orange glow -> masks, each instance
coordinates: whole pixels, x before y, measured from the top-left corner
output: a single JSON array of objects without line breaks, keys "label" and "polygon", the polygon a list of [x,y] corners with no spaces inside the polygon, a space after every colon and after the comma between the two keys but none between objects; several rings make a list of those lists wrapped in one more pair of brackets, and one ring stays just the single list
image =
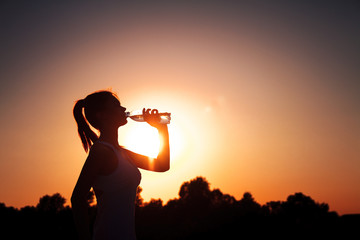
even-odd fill
[{"label": "orange glow", "polygon": [[159,138],[157,132],[157,130],[149,126],[145,123],[138,123],[137,126],[133,127],[129,134],[126,135],[124,144],[128,149],[141,154],[154,158],[157,156],[160,144],[159,142]]},{"label": "orange glow", "polygon": [[[132,124],[125,137],[124,138],[124,146],[130,150],[153,158],[156,158],[159,150],[160,142],[159,136],[157,130],[153,128],[146,123],[137,123],[136,125]],[[171,158],[177,160],[179,156],[184,150],[184,141],[183,137],[181,133],[176,126],[172,126],[171,124],[167,127],[169,128],[170,142]]]},{"label": "orange glow", "polygon": [[[360,213],[360,156],[359,69],[353,60],[359,56],[345,56],[347,52],[355,54],[358,44],[351,43],[356,27],[348,36],[340,31],[351,31],[354,21],[334,34],[327,33],[344,23],[346,19],[321,18],[320,22],[335,21],[325,27],[319,25],[311,31],[312,24],[298,26],[310,20],[291,22],[298,17],[308,15],[289,12],[264,14],[267,8],[251,12],[239,7],[208,9],[200,7],[166,9],[165,5],[148,12],[144,9],[122,7],[87,15],[76,11],[58,14],[59,19],[53,22],[42,19],[36,27],[25,25],[17,28],[17,23],[34,24],[30,21],[21,21],[15,18],[9,32],[20,34],[6,40],[3,72],[0,98],[1,124],[0,153],[0,202],[17,207],[36,204],[41,196],[59,192],[68,200],[87,156],[81,145],[71,110],[75,101],[94,91],[111,87],[118,95],[122,105],[130,110],[152,108],[173,113],[169,127],[171,162],[171,169],[164,173],[142,172],[142,195],[146,202],[152,198],[161,198],[164,202],[177,196],[180,184],[197,176],[204,176],[214,187],[239,199],[245,191],[251,192],[256,200],[263,204],[269,201],[283,200],[293,192],[302,192],[321,202],[329,203],[330,209],[343,213]],[[133,151],[153,157],[157,155],[159,144],[157,131],[145,123],[134,122],[130,118],[127,124],[119,129],[119,144]],[[66,24],[60,27],[54,22]],[[338,45],[344,39],[349,42]]]}]

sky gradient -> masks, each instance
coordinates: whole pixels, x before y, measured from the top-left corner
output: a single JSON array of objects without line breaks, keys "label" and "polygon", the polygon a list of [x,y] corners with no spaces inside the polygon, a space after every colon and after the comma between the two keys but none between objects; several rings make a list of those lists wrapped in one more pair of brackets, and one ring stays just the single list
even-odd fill
[{"label": "sky gradient", "polygon": [[[75,101],[94,91],[110,88],[118,94],[122,105],[131,110],[149,107],[173,113],[170,126],[172,159],[170,172],[161,174],[142,171],[142,196],[146,199],[161,198],[165,201],[177,197],[180,184],[199,175],[206,177],[212,186],[239,198],[248,190],[260,204],[283,199],[295,192],[302,192],[319,202],[325,202],[337,213],[360,213],[360,80],[360,4],[355,1],[277,1],[270,3],[266,1],[201,1],[189,4],[171,2],[100,4],[75,4],[70,1],[49,2],[5,2],[0,3],[0,22],[1,26],[0,53],[0,127],[2,135],[0,139],[0,202],[17,207],[36,204],[42,195],[60,192],[68,201],[86,156],[81,146],[71,112]],[[131,149],[136,149],[133,139],[144,130],[144,124],[130,122],[119,130],[119,143]]]}]

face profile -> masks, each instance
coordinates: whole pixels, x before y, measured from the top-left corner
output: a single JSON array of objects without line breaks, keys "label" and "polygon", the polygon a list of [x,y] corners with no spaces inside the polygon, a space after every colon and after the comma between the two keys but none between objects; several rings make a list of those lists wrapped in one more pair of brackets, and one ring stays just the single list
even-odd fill
[{"label": "face profile", "polygon": [[106,103],[103,110],[97,113],[97,118],[99,119],[101,128],[103,128],[110,125],[115,127],[119,127],[124,125],[127,123],[126,108],[122,106],[121,106],[120,102],[115,96],[111,96]]}]

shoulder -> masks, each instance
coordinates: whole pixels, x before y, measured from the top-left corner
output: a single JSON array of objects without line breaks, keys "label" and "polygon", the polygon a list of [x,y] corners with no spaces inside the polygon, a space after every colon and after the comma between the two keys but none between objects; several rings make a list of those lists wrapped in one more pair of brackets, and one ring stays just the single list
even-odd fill
[{"label": "shoulder", "polygon": [[98,159],[102,159],[110,156],[113,155],[113,151],[110,147],[106,145],[101,143],[102,142],[95,142],[91,148],[89,154],[89,158],[92,159],[96,160]]}]

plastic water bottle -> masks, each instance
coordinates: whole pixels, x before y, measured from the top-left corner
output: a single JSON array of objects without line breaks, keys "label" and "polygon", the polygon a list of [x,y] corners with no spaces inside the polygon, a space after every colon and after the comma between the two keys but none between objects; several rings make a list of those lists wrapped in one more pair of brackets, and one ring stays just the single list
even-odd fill
[{"label": "plastic water bottle", "polygon": [[[133,110],[135,111],[127,112],[126,111],[126,116],[130,118],[135,121],[141,122],[145,122],[142,110]],[[159,114],[160,118],[160,123],[163,124],[169,124],[171,119],[171,113],[166,112],[160,113],[155,109],[154,108],[151,112],[151,114]]]}]

